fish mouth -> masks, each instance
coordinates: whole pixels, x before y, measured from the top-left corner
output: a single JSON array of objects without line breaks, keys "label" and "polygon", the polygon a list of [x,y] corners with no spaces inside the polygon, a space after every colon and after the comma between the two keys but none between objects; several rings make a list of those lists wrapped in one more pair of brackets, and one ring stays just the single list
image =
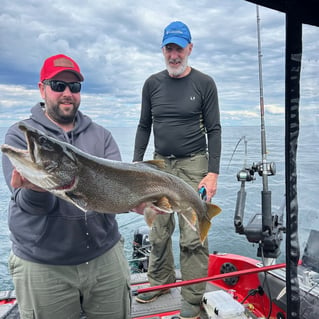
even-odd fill
[{"label": "fish mouth", "polygon": [[[18,168],[20,164],[18,163],[23,163],[24,167],[30,167],[26,170],[33,171],[37,171],[37,175],[44,176],[44,184],[35,184],[42,188],[55,193],[68,192],[72,192],[76,187],[78,180],[78,176],[73,176],[71,180],[65,181],[65,183],[60,183],[64,181],[55,177],[54,173],[50,172],[50,170],[41,169],[36,163],[32,161],[32,157],[30,156],[29,152],[25,150],[18,149],[6,144],[2,144],[1,149],[5,155],[6,153],[12,160],[12,157],[16,158],[16,161],[13,161],[17,170],[23,175],[22,171]],[[26,174],[25,178],[29,179]]]},{"label": "fish mouth", "polygon": [[10,158],[11,157],[15,158],[19,158],[25,162],[32,162],[32,159],[31,159],[29,150],[20,149],[7,144],[3,144],[2,146],[1,144],[1,151],[5,154]]},{"label": "fish mouth", "polygon": [[77,182],[77,178],[74,176],[70,183],[65,185],[60,186],[53,188],[54,190],[59,191],[69,191],[73,190]]},{"label": "fish mouth", "polygon": [[4,153],[9,153],[9,152],[25,154],[28,155],[29,153],[29,151],[27,150],[19,149],[7,144],[3,144],[2,146],[1,144],[1,151]]},{"label": "fish mouth", "polygon": [[[16,169],[18,169],[19,163],[23,163],[24,166],[29,168],[29,170],[38,171],[39,175],[45,173],[48,178],[51,174],[50,182],[46,185],[45,189],[53,191],[72,191],[76,186],[78,180],[77,176],[73,176],[73,178],[65,184],[59,183],[54,177],[54,168],[49,169],[45,169],[39,165],[36,161],[34,154],[28,150],[22,149],[17,148],[7,144],[3,144],[1,147],[1,151],[8,156],[12,160],[15,165]],[[40,188],[44,186],[38,185]]]}]

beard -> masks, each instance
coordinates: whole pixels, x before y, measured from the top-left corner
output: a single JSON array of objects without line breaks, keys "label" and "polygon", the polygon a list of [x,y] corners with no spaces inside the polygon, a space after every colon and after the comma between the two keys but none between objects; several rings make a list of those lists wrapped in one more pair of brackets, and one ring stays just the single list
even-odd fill
[{"label": "beard", "polygon": [[[188,57],[185,57],[183,60],[179,59],[174,59],[166,60],[166,67],[168,72],[170,76],[174,77],[178,77],[182,75],[185,71],[187,69],[188,63]],[[180,64],[177,68],[170,65],[170,62],[177,63],[175,62],[180,62]]]},{"label": "beard", "polygon": [[[60,124],[69,124],[73,122],[74,122],[75,116],[80,105],[70,101],[64,101],[59,103],[53,104],[47,104],[46,102],[46,106],[45,109],[48,116],[54,121]],[[64,109],[61,105],[63,102],[71,105],[68,108]]]}]

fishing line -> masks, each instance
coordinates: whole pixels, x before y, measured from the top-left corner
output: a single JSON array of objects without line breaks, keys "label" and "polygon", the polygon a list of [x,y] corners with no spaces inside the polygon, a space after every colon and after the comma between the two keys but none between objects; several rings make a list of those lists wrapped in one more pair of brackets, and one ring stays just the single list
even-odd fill
[{"label": "fishing line", "polygon": [[244,140],[245,146],[245,147],[244,166],[243,164],[244,168],[246,167],[247,159],[247,143],[246,136],[242,136],[238,141],[234,149],[228,164],[227,169],[228,171],[231,162],[236,151],[238,147],[242,140]]}]

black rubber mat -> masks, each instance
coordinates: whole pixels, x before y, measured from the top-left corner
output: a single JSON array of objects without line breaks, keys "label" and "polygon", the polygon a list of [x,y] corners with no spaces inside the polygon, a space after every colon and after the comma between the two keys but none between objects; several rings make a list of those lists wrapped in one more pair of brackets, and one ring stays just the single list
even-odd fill
[{"label": "black rubber mat", "polygon": [[[164,294],[158,297],[155,301],[148,303],[140,303],[136,301],[134,295],[132,302],[132,318],[137,317],[149,315],[154,315],[166,312],[180,310],[181,301],[180,288],[172,288],[169,293]],[[137,288],[143,288],[147,287],[147,285],[141,285]]]},{"label": "black rubber mat", "polygon": [[132,317],[139,317],[149,315],[153,315],[154,313],[154,318],[156,318],[156,314],[158,314],[171,311],[175,311],[180,309],[181,301],[180,288],[172,288],[169,293],[164,294],[158,297],[155,301],[148,303],[140,303],[135,300],[134,291],[138,289],[149,287],[147,280],[147,276],[144,272],[140,274],[132,274],[131,280],[133,297],[132,295]]}]

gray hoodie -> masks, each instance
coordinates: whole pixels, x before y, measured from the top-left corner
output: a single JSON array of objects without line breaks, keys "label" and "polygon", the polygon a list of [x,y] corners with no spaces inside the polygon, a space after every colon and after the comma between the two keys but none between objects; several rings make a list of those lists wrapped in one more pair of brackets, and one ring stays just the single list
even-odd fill
[{"label": "gray hoodie", "polygon": [[[14,254],[24,259],[35,262],[54,265],[74,265],[86,262],[104,253],[114,246],[120,239],[118,225],[113,214],[103,214],[92,211],[87,212],[86,219],[84,212],[71,204],[47,192],[38,192],[26,189],[12,189],[10,183],[13,167],[7,156],[3,155],[2,158],[5,180],[12,193],[9,204],[8,213],[8,221],[11,234],[12,248]],[[43,103],[39,103],[31,109],[31,117],[23,121],[29,125],[39,129],[51,136],[69,143],[90,154],[100,157],[116,160],[121,160],[120,151],[110,132],[101,126],[95,123],[87,116],[78,111],[76,117],[75,126],[73,130],[67,133],[52,122],[43,113]],[[15,124],[9,128],[5,138],[5,143],[21,149],[27,149],[24,133]]]}]

